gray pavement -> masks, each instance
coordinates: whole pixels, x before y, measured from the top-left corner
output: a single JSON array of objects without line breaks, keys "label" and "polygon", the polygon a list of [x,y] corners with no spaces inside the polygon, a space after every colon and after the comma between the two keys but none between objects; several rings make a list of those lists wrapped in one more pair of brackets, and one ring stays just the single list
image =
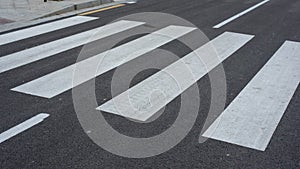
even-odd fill
[{"label": "gray pavement", "polygon": [[45,0],[0,0],[0,22],[2,19],[2,24],[17,21],[28,21],[49,16],[60,14],[76,10],[78,10],[103,4],[113,2],[113,0],[70,0],[56,1],[50,0],[46,2],[43,1]]},{"label": "gray pavement", "polygon": [[[264,0],[171,0],[140,0],[135,4],[128,4],[118,8],[102,11],[95,11],[84,16],[70,16],[16,30],[10,30],[0,33],[1,44],[0,49],[0,111],[0,168],[8,169],[13,168],[59,168],[157,169],[226,168],[247,169],[298,169],[300,165],[300,96],[299,83],[300,5],[299,0],[271,0],[243,15],[238,15]],[[128,91],[130,85],[134,105],[139,106],[140,110],[149,110],[149,101],[165,107],[157,112],[150,121],[143,122],[131,119],[136,112],[127,109],[129,103],[120,99],[122,108],[130,111],[117,115],[119,110],[100,111],[95,109]],[[160,12],[171,14],[189,21],[195,25],[187,25],[177,20],[165,20],[152,13],[147,17],[127,18],[128,21],[109,23],[125,16],[142,12]],[[183,32],[188,27],[197,27],[212,41],[221,59],[214,61],[212,52],[196,39],[198,32]],[[219,62],[224,68],[227,92],[219,95],[213,95],[211,80],[220,70]],[[216,124],[206,123],[206,119],[210,114],[213,97],[221,98],[225,97],[225,109],[213,109],[219,114],[212,114],[223,123]],[[136,156],[149,152],[158,153],[183,135],[184,139],[171,149],[160,154],[145,158],[129,158],[116,154],[115,150],[126,151],[127,155]],[[193,78],[189,79],[181,66],[173,66],[183,59],[192,66],[193,71],[199,75],[195,82]],[[102,59],[107,48],[114,49],[108,56],[95,78],[90,80],[98,59]],[[72,69],[78,65],[83,69],[82,73],[76,86],[70,86],[70,80],[74,80]],[[169,90],[169,102],[160,101],[165,97],[158,92],[149,98],[147,92],[154,89]],[[196,58],[188,56],[192,49],[203,59],[211,63],[208,71]],[[164,35],[180,38],[171,41],[167,38],[160,38],[148,33],[162,31]],[[173,124],[181,130],[173,135],[166,134],[165,138],[160,135],[173,128]],[[185,86],[194,85],[183,92],[172,79],[176,78]],[[135,141],[159,135],[155,141],[144,144]],[[91,120],[84,124],[80,115],[93,115]],[[134,139],[127,141],[122,137],[115,137],[117,132]],[[217,87],[224,82],[222,76],[216,76]],[[198,139],[209,126],[206,140]],[[164,69],[174,76],[163,76],[159,69]],[[180,114],[182,103],[188,105],[184,112]],[[43,93],[57,92],[47,98]],[[83,103],[78,108],[73,100]],[[191,98],[187,102],[181,102],[185,97]],[[213,28],[220,23],[226,23],[218,28]],[[178,41],[185,40],[191,47]],[[178,123],[177,119],[184,119],[184,123]],[[194,92],[192,87],[198,87],[198,91]],[[81,64],[76,64],[78,56]],[[90,101],[92,93],[95,99]],[[158,149],[154,145],[163,145]],[[199,92],[200,98],[194,97]],[[99,141],[106,143],[99,146]],[[50,29],[40,29],[46,26]],[[82,108],[82,114],[77,114]]]}]

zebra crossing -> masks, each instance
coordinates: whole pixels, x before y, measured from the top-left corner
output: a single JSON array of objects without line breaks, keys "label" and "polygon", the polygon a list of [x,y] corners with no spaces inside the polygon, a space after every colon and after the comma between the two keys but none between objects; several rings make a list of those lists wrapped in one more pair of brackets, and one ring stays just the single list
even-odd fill
[{"label": "zebra crossing", "polygon": [[[151,34],[118,47],[113,49],[99,54],[90,58],[77,63],[52,73],[44,76],[40,78],[17,87],[12,90],[47,98],[51,98],[66,91],[95,77],[95,71],[97,68],[100,61],[101,65],[97,71],[96,76],[100,75],[143,54],[144,54],[175,39],[194,30],[194,28],[191,28],[179,26],[170,26],[157,31]],[[73,73],[76,67],[84,68],[84,76],[79,80],[74,83],[73,79]],[[53,81],[53,83],[45,83],[45,82]]]},{"label": "zebra crossing", "polygon": [[9,33],[2,35],[0,35],[0,45],[8,44],[9,43],[28,38],[46,33],[64,28],[65,28],[83,23],[97,19],[97,17],[96,17],[77,16],[69,18],[68,18],[41,25],[36,26]]},{"label": "zebra crossing", "polygon": [[300,80],[300,43],[290,41],[286,41],[274,55],[256,75],[218,118],[214,122],[206,131],[203,135],[207,137],[252,148],[263,151],[265,150],[270,140],[294,93],[295,92]]},{"label": "zebra crossing", "polygon": [[[262,151],[265,150],[300,81],[300,42],[294,42],[286,40],[272,57],[224,111],[202,135],[206,137]],[[145,121],[169,103],[213,69],[240,49],[246,46],[256,36],[247,34],[232,32],[225,32],[187,55],[110,100],[94,109],[141,121]],[[50,99],[107,72],[156,49],[195,30],[197,28],[177,25],[170,25],[154,32],[88,58],[38,78],[22,84],[11,89],[12,91]],[[134,29],[147,23],[140,21],[121,20],[104,26],[70,36],[4,56],[0,57],[0,73],[4,73],[13,69],[32,63],[36,64],[41,60],[76,47],[126,31]],[[96,17],[82,17],[77,16],[45,24],[38,26],[0,35],[0,45],[7,44],[67,27],[94,20]],[[154,89],[164,91],[167,97],[163,98],[158,97],[154,103],[148,104],[150,95]],[[12,129],[1,134],[0,140],[6,140],[18,133]],[[83,76],[74,83],[73,76],[76,67],[81,67]],[[216,50],[218,58],[210,57]],[[42,28],[51,26],[47,31]],[[39,120],[31,127],[44,120]],[[120,103],[117,109],[115,103]],[[140,110],[133,109],[132,105]],[[191,76],[186,75],[189,71]],[[208,64],[203,65],[203,61]],[[14,131],[13,135],[9,131]]]},{"label": "zebra crossing", "polygon": [[[197,49],[191,53],[185,56],[181,59],[162,70],[158,73],[154,75],[109,101],[97,108],[99,110],[116,114],[142,121],[146,121],[148,119],[167,104],[173,100],[202,77],[245,44],[254,37],[254,36],[228,32],[226,32],[221,35],[210,42]],[[155,90],[163,91],[167,98],[157,98],[154,103],[149,103],[151,95]],[[212,57],[213,53],[214,45],[216,52],[220,54],[219,59]],[[114,103],[118,103],[118,107],[117,109]],[[122,109],[122,112],[118,111]],[[223,45],[226,41],[227,43]]]},{"label": "zebra crossing", "polygon": [[[68,37],[54,41],[41,45],[11,54],[5,56],[0,58],[0,73],[34,62],[51,56],[73,48],[80,46],[85,44],[123,31],[143,24],[143,23],[139,22],[129,21],[121,21],[119,22],[113,23],[100,28],[98,28]],[[96,32],[98,36],[93,36]]]}]

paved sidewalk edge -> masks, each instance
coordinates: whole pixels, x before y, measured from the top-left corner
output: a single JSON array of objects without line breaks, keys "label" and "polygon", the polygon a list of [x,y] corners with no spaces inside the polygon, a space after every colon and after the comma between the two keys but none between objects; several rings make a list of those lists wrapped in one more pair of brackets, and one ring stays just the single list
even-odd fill
[{"label": "paved sidewalk edge", "polygon": [[55,11],[53,11],[36,18],[36,19],[40,18],[47,17],[60,14],[77,10],[89,8],[93,7],[110,3],[114,2],[114,0],[92,0],[85,2],[81,2],[67,6],[63,8],[59,9]]},{"label": "paved sidewalk edge", "polygon": [[[73,9],[75,10],[68,11],[71,6],[66,7],[65,9],[61,9],[57,11],[41,16],[34,20],[28,21],[22,21],[5,24],[0,26],[0,34],[7,32],[12,31],[19,29],[28,27],[52,21],[76,15],[82,13],[97,9],[105,8],[107,7],[116,5],[124,3],[124,1],[117,1],[119,2],[114,2],[106,3],[101,5],[97,5],[92,7],[87,7],[92,4],[94,3],[90,3],[90,4],[86,2],[79,5],[80,4],[76,4],[73,6]],[[78,6],[77,7],[77,8],[76,11],[74,6]],[[87,4],[86,8],[83,7]],[[82,9],[78,9],[78,7],[80,8]]]}]

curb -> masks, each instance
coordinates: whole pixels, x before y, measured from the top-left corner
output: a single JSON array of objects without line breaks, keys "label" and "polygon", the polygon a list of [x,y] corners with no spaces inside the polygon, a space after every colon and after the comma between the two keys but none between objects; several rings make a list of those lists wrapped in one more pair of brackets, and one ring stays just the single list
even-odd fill
[{"label": "curb", "polygon": [[[33,20],[29,21],[24,21],[16,22],[5,24],[0,26],[0,34],[28,27],[52,21],[60,19],[65,18],[89,11],[108,7],[120,4],[126,3],[126,1],[120,1],[110,2],[115,0],[94,0],[88,2],[80,3],[72,5],[58,11],[52,12],[48,14],[41,16],[40,16]],[[96,5],[101,2],[102,3],[104,4]]]},{"label": "curb", "polygon": [[92,1],[84,2],[80,2],[66,7],[53,12],[51,12],[40,17],[39,17],[35,19],[46,17],[52,16],[74,11],[84,9],[93,7],[114,2],[114,0],[90,0]]}]

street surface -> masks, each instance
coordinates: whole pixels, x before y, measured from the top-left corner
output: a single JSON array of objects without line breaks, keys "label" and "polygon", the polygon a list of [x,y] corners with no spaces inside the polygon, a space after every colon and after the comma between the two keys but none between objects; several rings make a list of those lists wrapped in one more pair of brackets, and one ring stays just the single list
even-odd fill
[{"label": "street surface", "polygon": [[[93,11],[21,29],[0,33],[0,97],[1,101],[0,136],[0,168],[131,168],[170,168],[174,169],[193,168],[268,168],[293,169],[300,168],[300,92],[299,88],[300,76],[300,0],[201,0],[170,0],[140,0],[136,3],[127,4],[104,10]],[[116,137],[114,132],[104,133],[106,123],[112,127],[108,130],[116,131],[131,138],[147,138],[158,136],[155,142],[140,144]],[[166,19],[155,12],[170,14],[183,19]],[[174,129],[176,133],[161,137],[160,133]],[[155,144],[163,146],[154,150]],[[84,117],[93,117],[89,122]],[[181,115],[180,107],[185,107]],[[153,151],[153,155],[144,155]],[[98,145],[104,141],[105,146]],[[175,143],[171,148],[166,146]],[[105,123],[99,119],[105,119]]]}]

